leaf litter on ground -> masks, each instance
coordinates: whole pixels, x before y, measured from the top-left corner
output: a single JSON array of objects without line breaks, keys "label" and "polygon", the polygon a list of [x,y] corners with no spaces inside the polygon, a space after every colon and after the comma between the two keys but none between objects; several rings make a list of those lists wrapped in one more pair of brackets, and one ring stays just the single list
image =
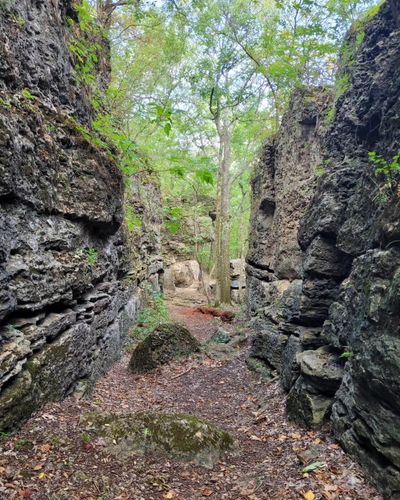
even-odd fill
[{"label": "leaf litter on ground", "polygon": [[[278,380],[269,383],[248,370],[244,362],[248,346],[243,345],[239,356],[222,361],[209,359],[178,361],[142,376],[132,375],[127,369],[129,355],[125,355],[96,385],[90,399],[69,398],[59,403],[51,403],[33,416],[19,431],[0,442],[0,498],[46,500],[102,499],[107,500],[182,500],[208,498],[219,500],[286,500],[306,498],[334,500],[380,500],[381,496],[368,482],[366,474],[341,449],[331,438],[328,427],[319,431],[305,431],[287,420],[285,414],[285,397]],[[191,414],[202,417],[231,432],[240,443],[240,452],[228,456],[212,469],[176,462],[149,454],[130,460],[118,460],[109,453],[101,438],[83,443],[80,415],[91,411],[131,413],[147,410]],[[174,306],[172,315],[187,326],[202,341],[213,335],[218,327],[214,319],[194,312],[191,308]],[[318,461],[303,464],[298,455],[316,445],[320,446]],[[223,325],[225,329],[234,329],[236,324]],[[259,419],[260,411],[265,418]]]}]

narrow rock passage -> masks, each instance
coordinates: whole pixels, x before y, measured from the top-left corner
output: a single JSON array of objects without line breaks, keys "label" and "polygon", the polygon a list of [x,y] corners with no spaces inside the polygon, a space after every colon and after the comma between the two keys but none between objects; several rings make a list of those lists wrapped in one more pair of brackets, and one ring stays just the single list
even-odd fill
[{"label": "narrow rock passage", "polygon": [[[127,371],[128,353],[99,381],[90,400],[71,397],[60,403],[48,405],[29,420],[19,432],[9,437],[3,436],[1,444],[0,469],[0,499],[26,498],[38,499],[135,500],[169,499],[186,500],[207,498],[240,500],[319,498],[332,499],[381,499],[374,488],[368,484],[361,470],[329,437],[328,430],[307,432],[286,421],[284,410],[284,395],[278,381],[270,382],[249,371],[244,362],[246,346],[242,346],[230,359],[218,360],[206,355],[171,364],[143,376],[133,375]],[[239,452],[229,455],[213,469],[175,462],[162,457],[147,455],[128,460],[119,460],[109,454],[100,438],[92,442],[80,422],[81,415],[89,411],[123,413],[144,410],[185,413],[203,417],[232,433],[240,443]],[[218,321],[191,308],[172,306],[171,312],[175,319],[185,323],[201,341],[212,335],[219,325]],[[305,466],[319,461],[322,466],[307,474],[302,473]]]}]

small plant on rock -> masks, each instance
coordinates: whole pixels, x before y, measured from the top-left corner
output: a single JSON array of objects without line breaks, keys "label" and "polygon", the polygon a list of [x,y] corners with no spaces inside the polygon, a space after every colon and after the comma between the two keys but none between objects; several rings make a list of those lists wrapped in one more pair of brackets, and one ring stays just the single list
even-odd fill
[{"label": "small plant on rock", "polygon": [[32,102],[37,100],[36,96],[35,96],[31,93],[29,89],[26,88],[21,91],[21,95],[24,99]]},{"label": "small plant on rock", "polygon": [[368,152],[369,159],[373,166],[375,174],[379,175],[383,181],[378,186],[379,191],[378,195],[381,201],[386,202],[396,194],[399,195],[400,169],[400,148],[395,155],[389,160],[388,160],[382,155],[375,152]]},{"label": "small plant on rock", "polygon": [[97,249],[93,248],[87,248],[85,252],[88,263],[92,267],[96,265],[98,260],[98,253]]},{"label": "small plant on rock", "polygon": [[146,306],[141,311],[138,318],[137,324],[131,333],[131,337],[134,342],[144,339],[144,338],[161,324],[167,322],[169,319],[169,312],[165,304],[163,296],[161,292],[151,291],[148,294]]}]

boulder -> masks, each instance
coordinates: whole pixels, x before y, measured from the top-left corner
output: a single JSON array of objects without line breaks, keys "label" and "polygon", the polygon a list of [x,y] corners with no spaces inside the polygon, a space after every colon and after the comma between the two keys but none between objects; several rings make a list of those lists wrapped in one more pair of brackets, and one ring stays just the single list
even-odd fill
[{"label": "boulder", "polygon": [[158,413],[145,412],[141,413],[121,415],[93,413],[86,414],[80,419],[86,431],[95,436],[104,440],[109,451],[120,459],[128,458],[133,455],[151,453],[161,454],[180,461],[193,463],[209,467],[213,467],[225,453],[235,450],[236,446],[234,438],[227,432],[204,419],[189,415]]},{"label": "boulder", "polygon": [[232,340],[232,336],[222,328],[218,328],[218,330],[208,339],[207,343],[227,344]]},{"label": "boulder", "polygon": [[191,354],[200,351],[200,344],[194,336],[184,327],[178,324],[163,324],[158,327],[136,346],[132,354],[129,365],[129,369],[135,373],[143,373],[149,371],[167,363],[177,358],[189,356]]},{"label": "boulder", "polygon": [[230,276],[231,280],[239,280],[241,276],[242,277],[244,282],[245,268],[245,261],[242,259],[233,259],[231,260],[230,261]]},{"label": "boulder", "polygon": [[187,288],[193,286],[198,286],[200,282],[200,268],[199,263],[195,260],[189,260],[177,262],[171,265],[166,272],[167,279],[164,285],[168,286],[168,289],[175,290],[175,288]]}]

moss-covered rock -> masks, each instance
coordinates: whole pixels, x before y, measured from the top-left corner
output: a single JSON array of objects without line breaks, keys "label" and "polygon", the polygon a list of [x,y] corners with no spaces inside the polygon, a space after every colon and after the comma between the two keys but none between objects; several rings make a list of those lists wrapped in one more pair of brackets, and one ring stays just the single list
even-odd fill
[{"label": "moss-covered rock", "polygon": [[152,370],[177,358],[184,357],[196,352],[200,351],[200,344],[185,327],[177,324],[163,324],[159,326],[142,341],[137,345],[132,354],[128,369],[135,373],[143,373]]},{"label": "moss-covered rock", "polygon": [[273,377],[271,367],[268,366],[265,361],[255,357],[250,356],[246,358],[246,365],[248,369],[260,375],[264,378],[266,379],[270,379]]},{"label": "moss-covered rock", "polygon": [[160,453],[180,461],[191,462],[211,468],[226,452],[234,450],[236,446],[234,438],[230,434],[205,420],[197,417],[187,415],[144,412],[133,414],[120,415],[110,414],[90,413],[82,416],[81,422],[85,427],[85,431],[95,436],[103,438],[109,451],[118,458],[125,459],[135,454]]}]

